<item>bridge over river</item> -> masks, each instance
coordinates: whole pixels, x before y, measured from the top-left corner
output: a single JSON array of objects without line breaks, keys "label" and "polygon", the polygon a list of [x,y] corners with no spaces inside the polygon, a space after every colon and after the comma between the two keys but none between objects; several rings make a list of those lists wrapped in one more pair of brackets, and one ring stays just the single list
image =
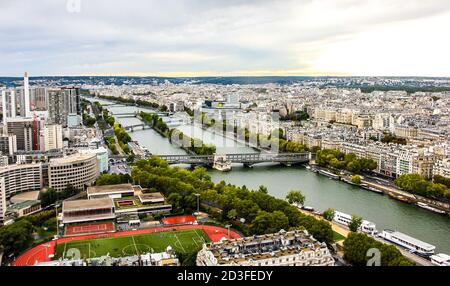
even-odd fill
[{"label": "bridge over river", "polygon": [[[259,153],[255,154],[227,154],[226,159],[232,163],[240,163],[249,166],[260,163],[279,163],[289,165],[305,163],[310,162],[312,155],[311,153],[280,153],[276,154],[264,153]],[[164,160],[165,160],[170,164],[180,164],[203,165],[213,165],[215,155],[160,155],[159,157]]]},{"label": "bridge over river", "polygon": [[[275,154],[269,153],[243,154],[227,154],[226,156],[228,161],[232,163],[240,163],[249,166],[260,163],[279,163],[289,165],[308,163],[312,158],[314,154],[307,152],[309,153],[279,153]],[[214,163],[214,157],[217,155],[154,155],[166,161],[170,164],[182,164],[201,165],[212,166]],[[109,156],[113,159],[127,159],[123,156]]]}]

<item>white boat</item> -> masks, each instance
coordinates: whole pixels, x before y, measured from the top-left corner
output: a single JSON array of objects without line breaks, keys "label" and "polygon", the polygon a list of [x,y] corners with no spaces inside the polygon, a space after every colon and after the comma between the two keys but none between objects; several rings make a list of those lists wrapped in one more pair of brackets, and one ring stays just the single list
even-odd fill
[{"label": "white boat", "polygon": [[419,240],[409,236],[400,232],[389,230],[385,230],[381,233],[380,237],[386,240],[403,247],[410,251],[426,257],[433,255],[436,248],[435,246]]},{"label": "white boat", "polygon": [[421,208],[429,210],[439,214],[446,214],[446,212],[442,210],[440,210],[436,208],[432,207],[427,204],[421,202],[417,202],[419,203],[415,204]]},{"label": "white boat", "polygon": [[215,155],[214,157],[214,161],[213,168],[220,171],[225,172],[231,171],[232,168],[231,163],[232,162],[228,161],[226,155]]},{"label": "white boat", "polygon": [[369,186],[370,185],[365,184],[361,184],[360,187],[366,190],[372,191],[372,192],[380,194],[384,194],[384,192],[382,191]]},{"label": "white boat", "polygon": [[330,179],[339,180],[339,176],[335,174],[328,172],[324,170],[319,170],[319,173],[326,176],[330,178]]},{"label": "white boat", "polygon": [[[348,214],[337,211],[335,211],[333,221],[339,223],[348,227],[352,220],[352,216]],[[378,232],[376,228],[376,224],[366,220],[363,220],[359,229],[359,231],[372,235],[376,235]]]},{"label": "white boat", "polygon": [[434,265],[439,266],[450,266],[450,255],[445,254],[441,253],[439,254],[438,254],[430,256],[431,263]]}]

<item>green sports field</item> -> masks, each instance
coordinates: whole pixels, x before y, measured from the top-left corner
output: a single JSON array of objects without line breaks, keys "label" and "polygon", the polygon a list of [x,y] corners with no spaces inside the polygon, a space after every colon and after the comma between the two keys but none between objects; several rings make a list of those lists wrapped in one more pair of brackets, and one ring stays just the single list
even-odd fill
[{"label": "green sports field", "polygon": [[74,249],[79,251],[82,259],[89,258],[98,257],[109,254],[112,257],[123,257],[152,252],[164,252],[169,245],[177,252],[187,253],[200,250],[204,242],[209,242],[210,240],[202,229],[188,229],[182,230],[143,234],[115,237],[95,239],[63,243],[57,244],[55,256],[58,259],[65,256],[65,254],[74,253]]}]

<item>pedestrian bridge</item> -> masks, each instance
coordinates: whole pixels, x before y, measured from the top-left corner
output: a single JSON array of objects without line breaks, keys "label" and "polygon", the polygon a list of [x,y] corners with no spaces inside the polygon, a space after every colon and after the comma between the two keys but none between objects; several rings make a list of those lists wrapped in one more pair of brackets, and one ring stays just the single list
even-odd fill
[{"label": "pedestrian bridge", "polygon": [[[247,166],[249,166],[260,163],[279,163],[289,165],[305,163],[309,162],[311,159],[311,153],[278,153],[274,154],[270,153],[258,153],[254,154],[227,154],[226,156],[228,161],[232,163],[241,163]],[[166,161],[170,164],[180,164],[203,165],[213,165],[214,161],[214,155],[159,155],[160,158]]]}]

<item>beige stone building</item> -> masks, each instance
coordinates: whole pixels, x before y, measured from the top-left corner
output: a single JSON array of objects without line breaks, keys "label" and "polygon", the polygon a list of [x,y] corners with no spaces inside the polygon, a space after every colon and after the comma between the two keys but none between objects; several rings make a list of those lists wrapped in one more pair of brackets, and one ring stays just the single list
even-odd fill
[{"label": "beige stone building", "polygon": [[48,173],[49,187],[59,191],[66,189],[69,186],[79,189],[84,189],[85,186],[90,186],[93,184],[100,174],[98,168],[97,158],[96,154],[81,154],[77,153],[66,157],[51,159],[48,168]]}]

